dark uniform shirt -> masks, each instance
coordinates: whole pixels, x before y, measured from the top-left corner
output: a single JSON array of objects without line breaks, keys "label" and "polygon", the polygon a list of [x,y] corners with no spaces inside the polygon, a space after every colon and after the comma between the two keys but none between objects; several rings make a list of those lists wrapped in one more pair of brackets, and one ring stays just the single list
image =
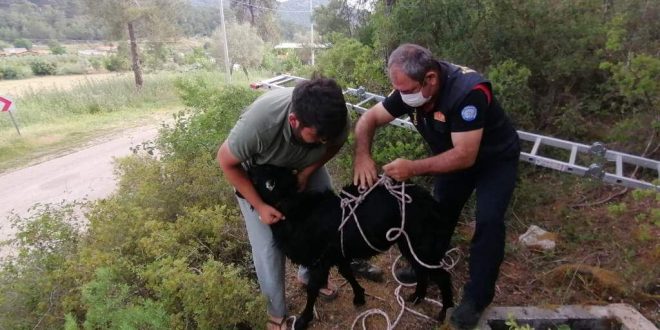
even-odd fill
[{"label": "dark uniform shirt", "polygon": [[435,100],[434,110],[430,112],[425,112],[421,109],[408,106],[403,102],[399,91],[395,91],[383,101],[383,106],[393,117],[399,117],[407,114],[429,146],[433,155],[438,154],[453,148],[451,133],[484,129],[477,158],[476,165],[496,160],[518,158],[520,150],[518,136],[510,121],[497,101],[492,95],[490,83],[474,70],[444,62],[439,62],[442,69],[441,75],[442,83],[439,98]]}]

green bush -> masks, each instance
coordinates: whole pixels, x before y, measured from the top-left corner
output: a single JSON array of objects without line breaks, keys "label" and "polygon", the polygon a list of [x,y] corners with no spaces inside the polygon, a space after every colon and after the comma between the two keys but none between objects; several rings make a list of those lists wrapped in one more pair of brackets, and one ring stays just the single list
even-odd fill
[{"label": "green bush", "polygon": [[44,328],[61,328],[61,319],[68,310],[67,306],[74,300],[79,283],[76,279],[79,275],[69,269],[72,263],[81,240],[79,229],[81,223],[77,215],[78,203],[67,205],[37,205],[30,216],[24,218],[16,216],[11,217],[10,221],[17,230],[16,238],[2,244],[6,248],[16,251],[16,257],[4,259],[0,265],[0,324],[6,329],[24,329],[33,328],[37,324]]},{"label": "green bush", "polygon": [[14,40],[14,47],[21,48],[25,48],[29,50],[32,49],[32,43],[30,40],[22,38],[20,38]]},{"label": "green bush", "polygon": [[42,61],[41,60],[37,60],[30,63],[30,66],[34,74],[39,76],[48,75],[55,75],[57,72],[57,66],[55,63]]},{"label": "green bush", "polygon": [[123,57],[118,55],[109,55],[104,61],[104,66],[107,70],[112,72],[121,71],[125,71],[129,70],[130,66],[128,58]]},{"label": "green bush", "polygon": [[50,50],[52,54],[57,55],[67,54],[66,53],[66,48],[61,45],[57,40],[51,40],[48,44]]},{"label": "green bush", "polygon": [[19,74],[17,70],[13,67],[5,66],[1,67],[0,68],[0,79],[4,79],[8,80],[13,79],[17,79],[19,78]]},{"label": "green bush", "polygon": [[507,60],[489,68],[488,75],[493,84],[495,93],[498,100],[517,127],[529,130],[533,128],[536,117],[532,105],[532,92],[528,84],[532,72],[527,68],[517,63],[513,60]]},{"label": "green bush", "polygon": [[138,289],[129,283],[125,283],[112,269],[103,267],[98,269],[94,280],[83,287],[82,291],[84,303],[88,306],[83,325],[85,329],[163,329],[168,328],[169,316],[161,304],[134,294]]},{"label": "green bush", "polygon": [[377,93],[385,93],[389,87],[389,83],[384,70],[384,62],[378,60],[378,56],[376,52],[368,46],[363,45],[357,40],[334,35],[333,47],[320,53],[318,60],[318,66],[321,72],[326,76],[336,79],[342,86],[356,88],[360,86],[366,87],[369,91]]},{"label": "green bush", "polygon": [[176,83],[183,103],[193,109],[187,112],[181,113],[176,116],[174,125],[165,129],[159,139],[159,148],[167,155],[175,155],[182,159],[194,159],[201,152],[213,159],[219,146],[235,123],[242,111],[258,97],[261,93],[245,87],[227,86],[218,86],[217,82],[212,82],[213,77],[197,76],[196,77],[180,79]]}]

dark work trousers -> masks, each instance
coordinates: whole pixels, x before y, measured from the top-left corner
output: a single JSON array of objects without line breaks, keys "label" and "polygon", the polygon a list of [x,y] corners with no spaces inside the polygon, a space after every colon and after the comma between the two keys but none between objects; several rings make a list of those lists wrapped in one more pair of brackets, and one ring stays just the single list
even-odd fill
[{"label": "dark work trousers", "polygon": [[476,188],[476,229],[470,245],[469,273],[470,277],[464,288],[463,299],[468,299],[473,301],[478,309],[484,309],[492,302],[495,290],[495,285],[499,272],[499,268],[504,256],[505,236],[505,228],[504,217],[515,186],[518,162],[518,158],[482,164],[469,169],[454,173],[436,176],[434,187],[434,197],[448,212],[454,229],[462,209],[472,193]]}]

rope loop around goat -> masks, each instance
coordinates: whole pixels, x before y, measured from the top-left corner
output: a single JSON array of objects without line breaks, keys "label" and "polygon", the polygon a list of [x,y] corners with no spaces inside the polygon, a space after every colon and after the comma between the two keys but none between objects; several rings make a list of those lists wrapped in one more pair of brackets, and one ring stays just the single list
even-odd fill
[{"label": "rope loop around goat", "polygon": [[[361,226],[356,213],[358,207],[377,186],[383,185],[390,194],[397,199],[401,216],[401,223],[400,227],[395,227],[388,230],[386,234],[386,239],[391,242],[396,241],[402,234],[406,239],[407,245],[414,259],[421,265],[430,269],[436,269],[443,268],[447,270],[451,269],[456,263],[452,258],[452,263],[447,263],[442,261],[437,265],[431,265],[424,262],[418,257],[414,251],[411,240],[404,229],[405,225],[406,215],[405,209],[406,205],[412,202],[412,197],[405,193],[406,184],[402,182],[398,183],[386,175],[381,175],[378,181],[367,190],[362,190],[358,189],[359,195],[355,196],[344,190],[340,191],[340,196],[343,195],[340,202],[342,210],[342,220],[338,230],[340,233],[340,242],[342,254],[346,258],[344,246],[343,231],[344,226],[352,219],[355,223],[363,239],[368,246],[374,250],[381,253],[386,251],[376,248],[367,238]],[[346,213],[347,208],[350,211]]]},{"label": "rope loop around goat", "polygon": [[[443,268],[448,271],[452,269],[457,263],[460,256],[460,250],[454,248],[446,251],[445,255],[438,265],[430,265],[422,262],[414,252],[410,238],[404,229],[405,225],[405,205],[412,202],[411,196],[405,193],[406,183],[396,183],[389,177],[382,175],[374,185],[368,189],[358,188],[359,195],[355,196],[343,190],[339,193],[345,197],[341,197],[342,221],[339,227],[341,244],[342,256],[346,256],[344,249],[343,236],[343,228],[350,219],[354,220],[359,231],[368,246],[381,253],[385,251],[373,246],[364,233],[359,223],[356,213],[357,207],[363,202],[367,195],[373,191],[378,185],[383,185],[391,195],[397,199],[401,216],[401,223],[400,227],[391,228],[386,234],[386,239],[391,242],[396,240],[403,234],[412,255],[419,264],[430,269],[434,269]],[[392,324],[387,313],[380,309],[370,309],[359,314],[355,319],[351,327],[353,330],[361,318],[362,329],[366,330],[366,319],[373,315],[379,315],[385,318],[388,330],[394,329],[399,322],[404,312],[408,311],[417,316],[428,320],[435,321],[435,319],[414,310],[405,306],[405,301],[400,293],[403,286],[415,286],[416,284],[406,284],[401,282],[396,278],[394,268],[401,256],[400,254],[392,264],[391,271],[393,277],[399,284],[394,293],[397,302],[401,308],[396,318]],[[441,306],[443,304],[433,299],[425,298],[425,301]],[[451,255],[456,253],[456,259]],[[350,211],[346,213],[347,208]]]}]

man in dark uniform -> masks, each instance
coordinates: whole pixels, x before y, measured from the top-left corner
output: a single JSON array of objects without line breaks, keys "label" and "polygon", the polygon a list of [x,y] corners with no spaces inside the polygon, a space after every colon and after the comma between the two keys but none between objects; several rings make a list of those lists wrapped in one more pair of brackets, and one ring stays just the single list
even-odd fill
[{"label": "man in dark uniform", "polygon": [[399,158],[383,166],[385,174],[399,181],[404,181],[416,175],[435,175],[434,197],[449,210],[448,218],[452,220],[452,228],[456,225],[461,211],[472,192],[476,190],[476,229],[471,242],[469,266],[470,278],[464,287],[462,301],[452,314],[449,322],[457,329],[472,329],[477,323],[484,309],[492,302],[500,266],[504,255],[505,233],[504,216],[514,189],[520,150],[518,136],[493,94],[490,82],[474,70],[434,59],[429,49],[413,44],[403,44],[393,51],[388,62],[389,77],[395,91],[382,102],[373,107],[361,117],[356,125],[356,145],[354,169],[354,183],[361,186],[370,186],[377,180],[377,171],[371,155],[371,144],[376,128],[386,124],[398,117],[408,115],[433,152],[428,158],[413,160]]}]

